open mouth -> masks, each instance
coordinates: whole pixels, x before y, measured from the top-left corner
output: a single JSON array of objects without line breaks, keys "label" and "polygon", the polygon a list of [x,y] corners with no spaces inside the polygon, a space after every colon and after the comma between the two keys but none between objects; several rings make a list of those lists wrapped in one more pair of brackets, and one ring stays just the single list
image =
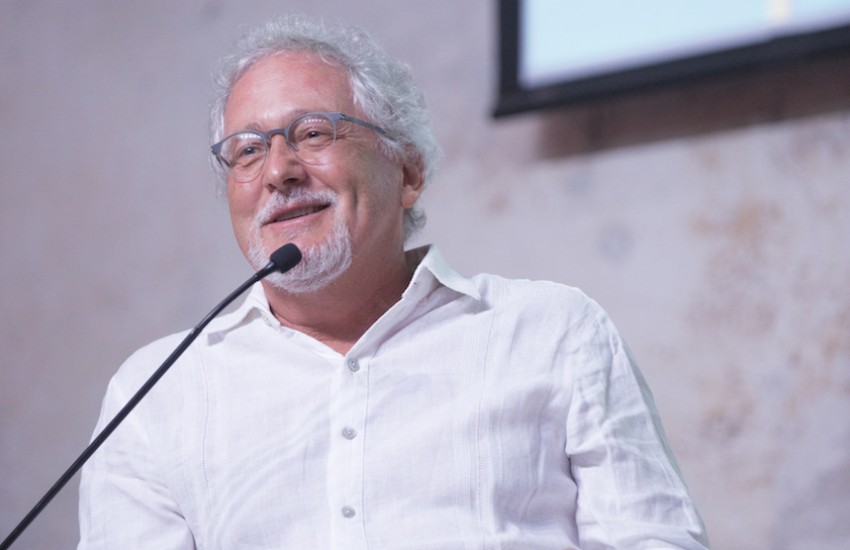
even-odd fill
[{"label": "open mouth", "polygon": [[266,223],[274,223],[283,222],[310,215],[321,211],[329,207],[329,204],[320,204],[316,205],[312,205],[293,209],[281,212]]}]

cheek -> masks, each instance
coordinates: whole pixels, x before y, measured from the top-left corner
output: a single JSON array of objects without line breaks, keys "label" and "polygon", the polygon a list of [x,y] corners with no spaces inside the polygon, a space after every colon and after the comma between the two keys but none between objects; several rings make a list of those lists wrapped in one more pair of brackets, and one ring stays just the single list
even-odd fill
[{"label": "cheek", "polygon": [[259,193],[253,192],[244,186],[234,187],[228,185],[227,194],[227,198],[231,224],[238,242],[244,245],[250,238],[250,234],[254,225],[254,220],[256,212],[259,207]]},{"label": "cheek", "polygon": [[259,195],[250,188],[254,186],[237,185],[228,184],[227,190],[227,194],[228,207],[232,218],[236,219],[239,218],[251,217],[259,199]]},{"label": "cheek", "polygon": [[381,163],[376,165],[376,169],[371,173],[371,180],[368,185],[368,192],[374,195],[375,200],[394,206],[399,206],[404,193],[404,177],[403,172],[400,167],[383,159]]}]

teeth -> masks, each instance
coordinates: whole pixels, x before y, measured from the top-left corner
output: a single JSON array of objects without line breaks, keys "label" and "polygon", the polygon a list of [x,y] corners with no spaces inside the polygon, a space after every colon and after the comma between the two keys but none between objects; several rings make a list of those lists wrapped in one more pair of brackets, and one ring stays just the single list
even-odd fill
[{"label": "teeth", "polygon": [[317,212],[323,209],[325,206],[312,206],[288,212],[275,219],[276,222],[285,221]]}]

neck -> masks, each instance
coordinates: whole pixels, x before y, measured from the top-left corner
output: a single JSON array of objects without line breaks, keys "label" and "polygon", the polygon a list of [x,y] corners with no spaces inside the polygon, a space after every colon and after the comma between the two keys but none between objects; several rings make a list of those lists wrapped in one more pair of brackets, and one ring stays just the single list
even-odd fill
[{"label": "neck", "polygon": [[391,307],[397,302],[408,285],[416,265],[409,264],[403,252],[392,261],[378,261],[366,266],[354,261],[347,271],[327,286],[315,292],[291,294],[264,283],[264,289],[273,314],[283,325],[311,336],[343,355],[347,353],[364,333]]}]

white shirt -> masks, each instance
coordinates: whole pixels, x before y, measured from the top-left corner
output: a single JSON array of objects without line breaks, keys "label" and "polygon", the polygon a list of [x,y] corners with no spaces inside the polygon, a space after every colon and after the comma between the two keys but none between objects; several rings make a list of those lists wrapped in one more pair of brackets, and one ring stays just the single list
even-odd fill
[{"label": "white shirt", "polygon": [[[498,549],[707,548],[705,532],[667,445],[649,390],[606,312],[578,290],[554,283],[510,280],[491,275],[464,278],[451,270],[432,246],[420,264],[402,298],[373,325],[344,357],[302,333],[282,327],[271,313],[260,284],[254,287],[241,308],[214,321],[85,466],[81,486],[81,549],[414,549],[419,550]],[[96,434],[108,422],[179,343],[182,334],[165,338],[137,351],[119,370],[109,385]]]}]

